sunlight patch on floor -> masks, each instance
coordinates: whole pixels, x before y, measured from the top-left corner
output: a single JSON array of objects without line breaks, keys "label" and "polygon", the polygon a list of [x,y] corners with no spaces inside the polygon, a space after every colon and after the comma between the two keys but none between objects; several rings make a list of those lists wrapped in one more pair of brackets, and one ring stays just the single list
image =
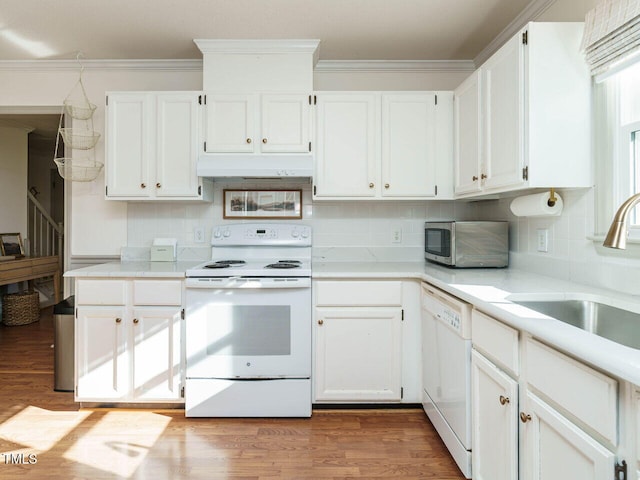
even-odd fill
[{"label": "sunlight patch on floor", "polygon": [[[89,416],[91,412],[65,411],[52,411],[33,406],[28,406],[12,417],[8,419],[0,425],[0,438],[9,442],[22,445],[27,448],[43,452],[51,449]],[[1,453],[17,453],[14,448],[9,452]]]},{"label": "sunlight patch on floor", "polygon": [[121,476],[128,477],[132,475],[145,459],[149,451],[160,437],[172,418],[150,412],[119,411],[106,413],[103,418],[84,435],[79,438],[63,455],[65,459],[85,464],[92,467]]}]

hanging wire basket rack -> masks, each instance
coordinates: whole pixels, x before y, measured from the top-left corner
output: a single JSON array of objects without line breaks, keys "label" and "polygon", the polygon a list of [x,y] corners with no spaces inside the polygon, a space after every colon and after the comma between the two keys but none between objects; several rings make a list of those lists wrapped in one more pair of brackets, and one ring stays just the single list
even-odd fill
[{"label": "hanging wire basket rack", "polygon": [[56,163],[60,176],[66,180],[77,182],[89,182],[95,180],[100,173],[103,167],[102,163],[98,162],[93,159],[85,157],[75,158],[66,157],[62,158],[54,158],[54,162]]}]

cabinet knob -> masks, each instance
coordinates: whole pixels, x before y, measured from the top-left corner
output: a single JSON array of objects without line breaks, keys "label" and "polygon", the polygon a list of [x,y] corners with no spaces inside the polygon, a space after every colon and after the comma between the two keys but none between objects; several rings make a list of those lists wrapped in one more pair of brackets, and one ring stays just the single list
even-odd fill
[{"label": "cabinet knob", "polygon": [[506,397],[500,394],[499,401],[501,405],[505,405],[510,403],[510,401],[509,397]]},{"label": "cabinet knob", "polygon": [[138,324],[139,323],[139,319],[135,318],[134,317],[133,322],[134,324]]},{"label": "cabinet knob", "polygon": [[472,178],[472,181],[477,181],[478,179],[478,177],[474,175]]},{"label": "cabinet knob", "polygon": [[324,322],[323,319],[319,319],[318,322],[319,325],[323,325]]},{"label": "cabinet knob", "polygon": [[374,183],[370,183],[369,186],[369,188],[374,188],[375,184],[374,186]]},{"label": "cabinet knob", "polygon": [[390,188],[390,184],[387,183],[384,185],[385,189],[389,189]]},{"label": "cabinet knob", "polygon": [[480,178],[483,180],[489,177],[487,175],[483,173]]},{"label": "cabinet knob", "polygon": [[120,318],[116,318],[115,321],[117,323],[121,323],[122,321],[122,319]]},{"label": "cabinet knob", "polygon": [[146,184],[145,183],[141,183],[140,187],[144,189],[145,187],[146,189]]},{"label": "cabinet knob", "polygon": [[525,423],[531,420],[531,416],[522,412],[520,414],[520,419],[522,423]]},{"label": "cabinet knob", "polygon": [[265,138],[263,138],[262,141],[263,144],[266,144],[267,143],[267,139]]},{"label": "cabinet knob", "polygon": [[246,141],[247,144],[251,144],[252,142],[251,138],[247,138]]},{"label": "cabinet knob", "polygon": [[157,182],[159,183],[156,183],[156,188],[161,188],[161,183]]}]

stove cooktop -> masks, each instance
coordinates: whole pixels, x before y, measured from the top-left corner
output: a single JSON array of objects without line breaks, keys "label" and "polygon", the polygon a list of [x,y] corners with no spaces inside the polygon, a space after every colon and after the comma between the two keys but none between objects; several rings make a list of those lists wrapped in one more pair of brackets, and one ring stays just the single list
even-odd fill
[{"label": "stove cooktop", "polygon": [[187,277],[219,277],[242,276],[261,276],[265,277],[282,276],[310,276],[311,268],[309,261],[293,259],[279,260],[268,259],[264,260],[210,260],[187,271]]}]

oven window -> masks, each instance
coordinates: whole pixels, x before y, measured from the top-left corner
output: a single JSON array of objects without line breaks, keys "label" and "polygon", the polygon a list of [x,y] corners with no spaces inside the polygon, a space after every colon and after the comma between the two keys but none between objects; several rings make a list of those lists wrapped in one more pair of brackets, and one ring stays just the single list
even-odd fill
[{"label": "oven window", "polygon": [[207,337],[207,355],[254,356],[277,355],[291,355],[291,307],[275,305],[215,305],[208,308]]},{"label": "oven window", "polygon": [[425,228],[425,252],[428,253],[445,257],[450,257],[451,232],[449,230],[445,229]]}]

